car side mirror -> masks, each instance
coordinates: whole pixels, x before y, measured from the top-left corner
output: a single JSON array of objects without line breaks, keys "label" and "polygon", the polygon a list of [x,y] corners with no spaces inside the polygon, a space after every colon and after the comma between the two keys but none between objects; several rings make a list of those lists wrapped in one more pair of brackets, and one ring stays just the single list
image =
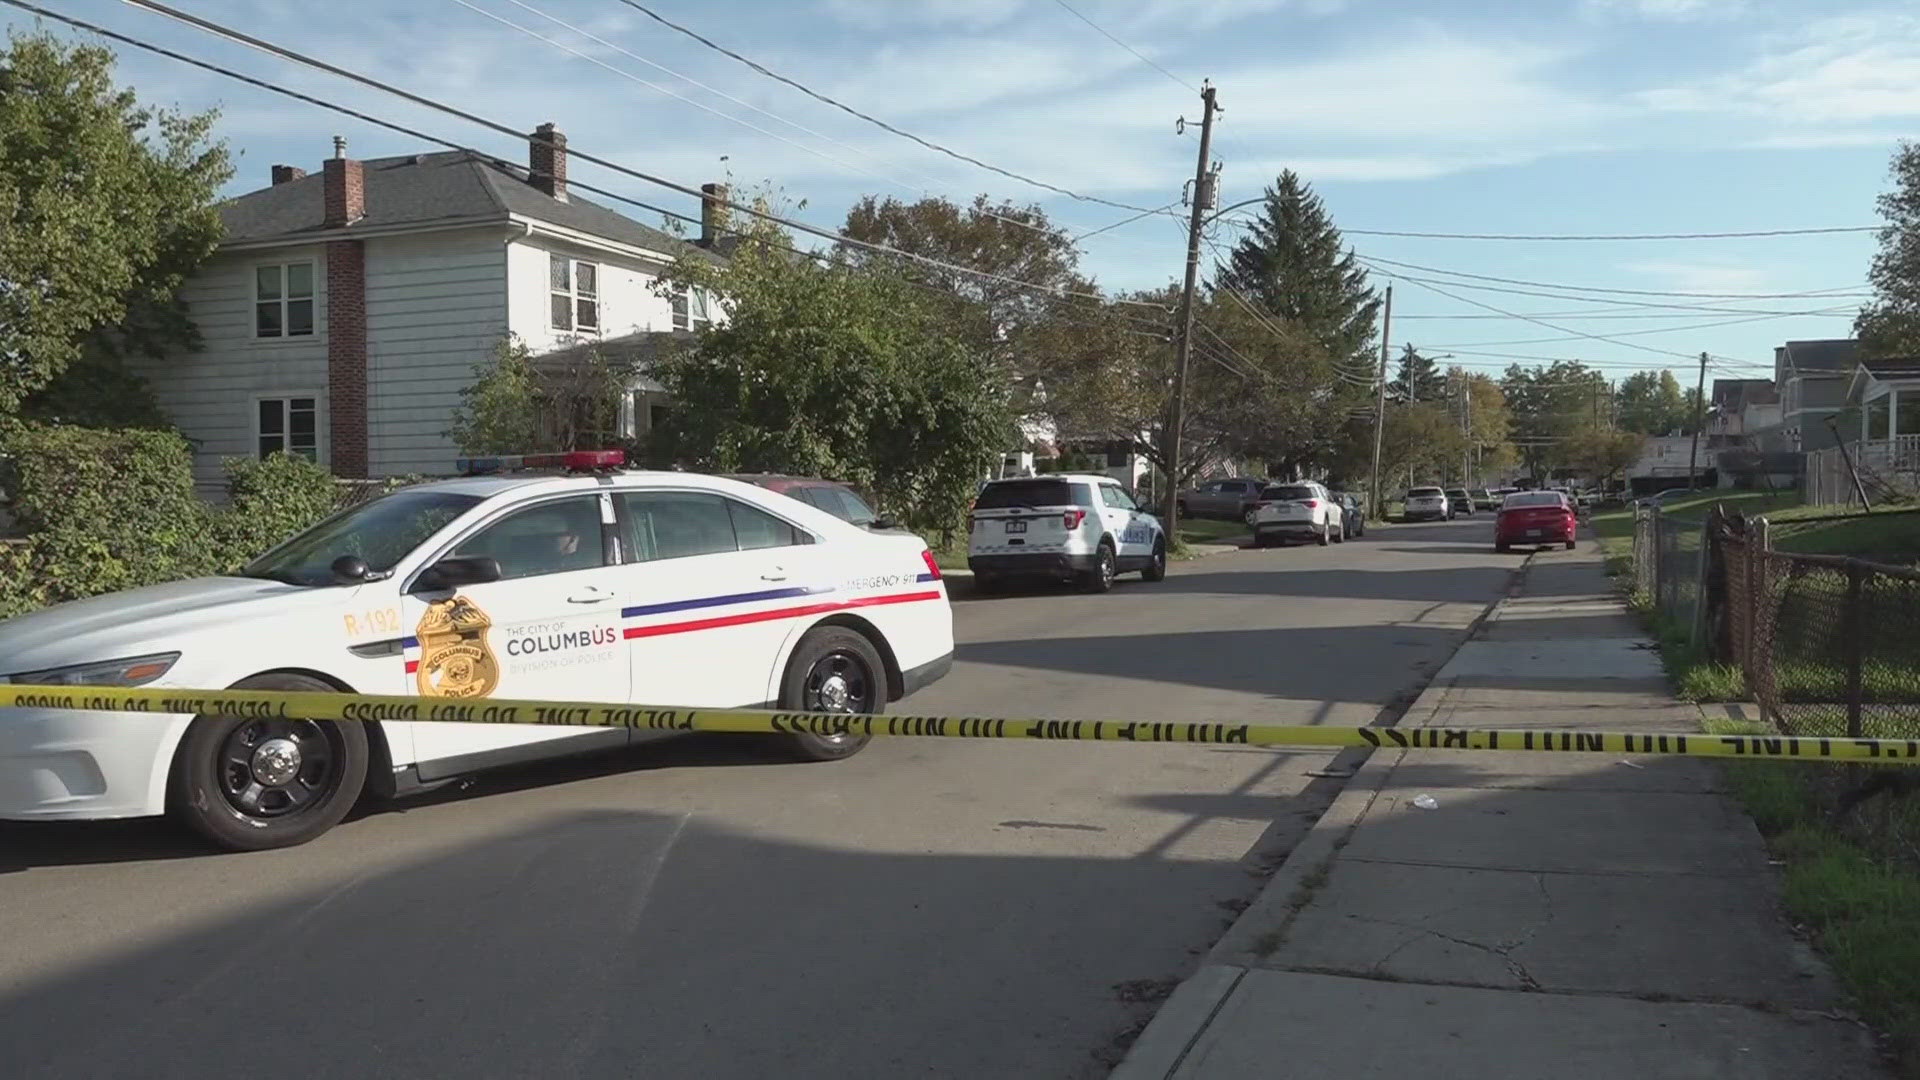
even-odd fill
[{"label": "car side mirror", "polygon": [[443,559],[427,568],[416,578],[413,591],[418,592],[444,591],[469,585],[493,582],[501,579],[503,573],[496,559],[483,556],[455,557]]},{"label": "car side mirror", "polygon": [[871,530],[876,531],[894,530],[900,527],[898,523],[891,518],[883,517],[877,517],[868,523],[867,527]]},{"label": "car side mirror", "polygon": [[355,584],[365,581],[369,576],[370,570],[364,559],[348,553],[337,558],[330,564],[330,571],[336,581],[342,584]]}]

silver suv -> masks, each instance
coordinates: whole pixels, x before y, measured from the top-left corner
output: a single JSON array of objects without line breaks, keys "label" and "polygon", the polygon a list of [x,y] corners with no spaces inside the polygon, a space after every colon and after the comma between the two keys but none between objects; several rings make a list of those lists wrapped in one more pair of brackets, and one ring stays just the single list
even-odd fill
[{"label": "silver suv", "polygon": [[1403,516],[1406,521],[1432,520],[1449,520],[1455,515],[1446,493],[1440,487],[1416,487],[1408,490],[1405,499]]}]

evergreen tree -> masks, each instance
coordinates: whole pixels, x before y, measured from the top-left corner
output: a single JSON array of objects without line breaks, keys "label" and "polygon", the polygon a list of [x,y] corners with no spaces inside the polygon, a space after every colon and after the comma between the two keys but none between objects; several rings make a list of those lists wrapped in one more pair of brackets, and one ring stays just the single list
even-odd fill
[{"label": "evergreen tree", "polygon": [[1362,370],[1372,369],[1376,314],[1380,303],[1351,251],[1343,251],[1342,239],[1320,200],[1296,174],[1288,169],[1267,190],[1262,214],[1215,272],[1215,287],[1235,289],[1270,314],[1288,320],[1307,332],[1339,363],[1358,361]]},{"label": "evergreen tree", "polygon": [[1419,354],[1413,345],[1408,344],[1404,348],[1394,380],[1388,387],[1388,395],[1402,402],[1428,402],[1441,400],[1449,396],[1448,378],[1437,366],[1434,361]]}]

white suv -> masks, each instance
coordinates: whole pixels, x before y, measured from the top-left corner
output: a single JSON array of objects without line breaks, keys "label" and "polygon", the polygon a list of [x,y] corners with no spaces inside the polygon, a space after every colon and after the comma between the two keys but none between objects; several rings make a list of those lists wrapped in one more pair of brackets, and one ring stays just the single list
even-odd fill
[{"label": "white suv", "polygon": [[1403,519],[1407,521],[1426,520],[1450,520],[1454,515],[1454,508],[1444,491],[1438,487],[1416,487],[1408,490],[1404,503]]},{"label": "white suv", "polygon": [[1312,539],[1320,545],[1343,542],[1345,537],[1344,512],[1341,506],[1320,483],[1309,481],[1295,483],[1270,485],[1261,492],[1252,520],[1255,547],[1263,547],[1289,539]]},{"label": "white suv", "polygon": [[1159,520],[1141,509],[1117,480],[1101,475],[1066,474],[994,480],[981,489],[972,511],[968,561],[978,591],[990,592],[1011,579],[1073,580],[1090,592],[1107,592],[1118,573],[1138,570],[1146,581],[1160,581],[1166,574],[1167,543]]}]

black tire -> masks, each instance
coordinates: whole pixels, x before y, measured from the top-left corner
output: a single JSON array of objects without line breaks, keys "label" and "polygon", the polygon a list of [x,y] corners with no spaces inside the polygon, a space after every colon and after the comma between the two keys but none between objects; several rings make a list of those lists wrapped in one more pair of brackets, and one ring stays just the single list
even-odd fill
[{"label": "black tire", "polygon": [[1347,531],[1344,521],[1341,528],[1333,534],[1333,543],[1344,543],[1347,536]]},{"label": "black tire", "polygon": [[1320,546],[1327,546],[1330,542],[1330,527],[1324,522],[1316,538],[1316,543]]},{"label": "black tire", "polygon": [[1574,550],[1576,547],[1576,541],[1570,537],[1569,539],[1565,541],[1565,550]]},{"label": "black tire", "polygon": [[1096,553],[1096,562],[1094,568],[1082,574],[1080,578],[1080,585],[1083,591],[1090,593],[1105,593],[1111,590],[1117,568],[1117,559],[1114,547],[1110,540],[1102,539]]},{"label": "black tire", "polygon": [[1183,501],[1177,501],[1175,505],[1177,517],[1189,517],[1190,515],[1187,504]]},{"label": "black tire", "polygon": [[[252,851],[300,845],[318,837],[347,816],[363,790],[370,757],[367,734],[361,722],[246,720],[202,716],[192,722],[177,751],[169,779],[169,810],[178,820],[227,850]],[[239,681],[232,689],[334,693],[335,687],[314,678],[293,674],[261,674]]]},{"label": "black tire", "polygon": [[1253,506],[1249,505],[1244,507],[1241,515],[1241,519],[1249,528],[1253,527],[1257,513],[1257,509]]},{"label": "black tire", "polygon": [[1495,547],[1496,553],[1504,554],[1511,552],[1511,545],[1501,542],[1496,542]]},{"label": "black tire", "polygon": [[[885,664],[873,643],[861,633],[842,626],[822,626],[808,631],[796,646],[783,679],[780,706],[781,710],[807,712],[844,712],[852,716],[879,712],[886,702],[888,680]],[[782,736],[793,756],[806,761],[842,760],[860,751],[872,737],[857,734],[825,735],[801,733]],[[840,680],[838,692],[834,688],[834,679]]]},{"label": "black tire", "polygon": [[1142,580],[1146,582],[1159,582],[1165,578],[1167,570],[1167,557],[1164,539],[1156,540],[1148,565],[1141,570]]}]

